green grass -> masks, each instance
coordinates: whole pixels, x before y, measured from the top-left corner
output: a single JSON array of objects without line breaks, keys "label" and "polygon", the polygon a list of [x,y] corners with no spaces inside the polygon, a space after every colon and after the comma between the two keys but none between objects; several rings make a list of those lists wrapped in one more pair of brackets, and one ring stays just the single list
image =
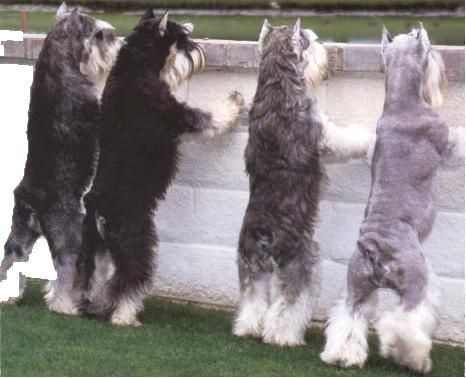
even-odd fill
[{"label": "green grass", "polygon": [[[333,9],[337,8],[350,9],[394,9],[419,7],[424,8],[435,8],[454,9],[465,4],[459,0],[274,0],[282,8],[323,9]],[[203,9],[222,8],[270,8],[271,0],[70,0],[68,4],[74,4],[85,5],[95,7],[120,9],[139,8],[151,5],[158,7],[169,8],[199,8]],[[61,0],[14,0],[14,3],[20,4],[43,4],[54,5],[61,2]],[[11,4],[12,0],[0,0],[0,3],[7,4]]]},{"label": "green grass", "polygon": [[[322,41],[348,42],[358,40],[378,42],[380,38],[382,25],[385,24],[393,35],[403,32],[408,32],[413,27],[418,27],[418,21],[423,21],[433,44],[458,45],[464,45],[464,18],[454,17],[400,17],[320,16],[318,17],[302,17],[302,26],[312,28],[319,36]],[[264,17],[260,16],[217,16],[195,15],[172,15],[171,18],[176,21],[192,21],[195,26],[194,36],[199,38],[246,40],[257,40]],[[138,20],[138,16],[118,13],[106,12],[104,13],[90,13],[95,17],[101,18],[115,26],[118,34],[124,36],[128,34]],[[26,16],[29,32],[46,32],[52,23],[54,14],[45,12],[29,12]],[[0,29],[17,30],[21,29],[19,12],[7,11],[0,11]],[[295,23],[296,17],[267,17],[275,25]]]},{"label": "green grass", "polygon": [[[319,359],[319,353],[323,347],[324,339],[321,331],[314,328],[307,333],[305,347],[281,348],[263,344],[257,340],[236,338],[231,335],[230,328],[232,315],[225,312],[202,309],[189,305],[179,305],[156,299],[147,300],[145,309],[140,318],[144,324],[141,328],[135,329],[112,327],[101,320],[81,317],[73,318],[51,313],[44,306],[37,282],[30,282],[22,300],[16,305],[1,305],[1,373],[5,376],[104,376],[145,376],[149,375],[180,376],[412,376],[411,372],[377,356],[375,339],[370,340],[371,352],[365,368],[340,369],[323,364]],[[464,376],[464,349],[435,344],[432,354],[434,376]]]}]

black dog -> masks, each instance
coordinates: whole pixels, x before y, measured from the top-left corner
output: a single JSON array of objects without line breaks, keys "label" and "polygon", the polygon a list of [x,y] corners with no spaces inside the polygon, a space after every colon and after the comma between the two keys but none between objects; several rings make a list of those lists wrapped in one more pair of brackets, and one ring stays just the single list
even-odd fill
[{"label": "black dog", "polygon": [[76,9],[69,13],[64,3],[58,10],[55,22],[47,36],[36,64],[31,92],[27,130],[28,142],[28,153],[23,179],[14,191],[15,203],[11,231],[5,246],[5,256],[0,267],[0,279],[5,279],[7,270],[17,261],[27,261],[37,239],[43,235],[48,241],[58,279],[50,284],[45,298],[50,310],[68,314],[77,314],[73,289],[73,281],[76,275],[76,260],[81,248],[81,234],[83,215],[81,200],[94,172],[94,163],[97,144],[97,129],[99,113],[99,93],[118,51],[119,43],[110,29],[110,25],[82,14]]},{"label": "black dog", "polygon": [[[160,20],[155,19],[153,12],[148,10],[127,38],[107,81],[102,100],[102,118],[100,136],[100,155],[98,168],[92,189],[85,197],[86,215],[83,228],[83,254],[79,265],[83,294],[82,309],[88,313],[111,312],[111,324],[139,326],[136,316],[143,306],[143,298],[151,288],[157,239],[153,218],[158,201],[162,200],[175,173],[178,159],[178,137],[185,132],[207,131],[222,131],[231,126],[238,117],[242,101],[241,95],[236,92],[229,96],[227,115],[223,114],[223,122],[218,122],[212,115],[178,102],[169,90],[203,67],[205,59],[201,48],[191,40],[192,25],[172,23],[165,14]],[[109,259],[111,263],[103,262],[98,259]],[[106,271],[110,265],[113,271]]]}]

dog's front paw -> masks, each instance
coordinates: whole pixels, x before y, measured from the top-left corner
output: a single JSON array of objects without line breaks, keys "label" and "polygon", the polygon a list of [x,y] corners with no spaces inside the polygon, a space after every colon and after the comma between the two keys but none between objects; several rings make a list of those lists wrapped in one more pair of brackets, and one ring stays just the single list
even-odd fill
[{"label": "dog's front paw", "polygon": [[235,90],[235,91],[230,92],[228,98],[232,103],[236,105],[239,109],[239,111],[244,104],[244,99],[243,95],[239,92]]}]

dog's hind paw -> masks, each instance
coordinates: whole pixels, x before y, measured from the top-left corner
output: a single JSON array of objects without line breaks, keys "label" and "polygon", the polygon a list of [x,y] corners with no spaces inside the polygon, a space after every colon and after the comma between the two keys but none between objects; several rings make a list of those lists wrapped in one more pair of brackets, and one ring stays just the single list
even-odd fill
[{"label": "dog's hind paw", "polygon": [[111,318],[111,321],[110,321],[112,325],[121,326],[139,327],[143,324],[135,318],[131,319],[119,317],[114,314]]}]

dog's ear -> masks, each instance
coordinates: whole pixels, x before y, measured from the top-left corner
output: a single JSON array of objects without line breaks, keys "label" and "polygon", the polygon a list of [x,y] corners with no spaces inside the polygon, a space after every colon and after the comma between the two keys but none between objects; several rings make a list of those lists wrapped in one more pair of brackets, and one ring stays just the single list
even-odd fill
[{"label": "dog's ear", "polygon": [[65,29],[68,34],[68,35],[77,37],[81,33],[82,29],[81,21],[79,11],[77,7],[75,7],[68,18],[65,25]]},{"label": "dog's ear", "polygon": [[56,15],[57,18],[60,17],[64,16],[68,11],[68,9],[66,3],[63,1],[57,10]]},{"label": "dog's ear", "polygon": [[168,10],[160,19],[158,28],[160,36],[164,36],[166,32],[167,28],[168,20]]},{"label": "dog's ear", "polygon": [[301,27],[301,23],[300,18],[298,18],[293,28],[293,34],[292,38],[293,42],[294,42],[298,43],[300,39]]},{"label": "dog's ear", "polygon": [[270,23],[269,23],[267,19],[265,19],[261,30],[258,42],[258,49],[261,54],[263,51],[264,43],[265,39],[272,29],[272,27]]},{"label": "dog's ear", "polygon": [[422,22],[419,22],[419,28],[417,32],[417,41],[418,39],[420,45],[425,52],[429,50],[431,45],[427,31],[424,29],[423,24]]},{"label": "dog's ear", "polygon": [[385,25],[384,25],[382,29],[382,30],[381,51],[383,56],[383,54],[388,46],[393,40],[392,36],[390,34]]},{"label": "dog's ear", "polygon": [[155,17],[155,16],[152,8],[148,8],[141,17],[139,21],[139,25],[140,24],[148,20],[156,18]]}]

